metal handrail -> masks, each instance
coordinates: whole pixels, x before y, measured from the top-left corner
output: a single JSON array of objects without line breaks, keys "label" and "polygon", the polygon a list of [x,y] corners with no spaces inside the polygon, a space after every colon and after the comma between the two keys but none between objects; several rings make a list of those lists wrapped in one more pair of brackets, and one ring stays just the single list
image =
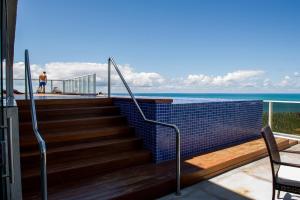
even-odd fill
[{"label": "metal handrail", "polygon": [[300,101],[289,101],[275,100],[263,100],[263,102],[270,103],[270,102],[273,103],[281,103],[296,104],[300,104]]},{"label": "metal handrail", "polygon": [[156,124],[174,129],[176,133],[176,195],[180,196],[181,191],[180,190],[180,182],[181,172],[180,167],[181,163],[180,154],[180,131],[176,125],[172,124],[165,123],[153,120],[147,119],[130,88],[127,83],[118,67],[116,63],[112,57],[109,57],[108,62],[108,97],[112,96],[110,95],[111,90],[110,76],[111,72],[111,64],[113,65],[123,83],[127,90],[130,96],[138,110],[142,117],[145,122]]},{"label": "metal handrail", "polygon": [[42,200],[46,200],[48,199],[47,190],[47,178],[46,157],[46,144],[44,140],[38,130],[38,127],[36,113],[36,108],[33,94],[32,83],[30,65],[29,57],[29,53],[27,49],[25,51],[25,75],[27,79],[30,101],[31,111],[32,125],[33,131],[38,142],[40,154],[40,166],[41,184],[42,196]]}]

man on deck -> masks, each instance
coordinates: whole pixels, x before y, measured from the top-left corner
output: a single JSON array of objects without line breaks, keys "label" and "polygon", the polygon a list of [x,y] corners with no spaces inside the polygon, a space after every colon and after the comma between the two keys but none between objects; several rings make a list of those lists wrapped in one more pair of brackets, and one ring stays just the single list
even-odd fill
[{"label": "man on deck", "polygon": [[45,93],[45,87],[47,83],[47,76],[45,70],[41,75],[40,73],[39,80],[39,88],[40,88],[42,93]]}]

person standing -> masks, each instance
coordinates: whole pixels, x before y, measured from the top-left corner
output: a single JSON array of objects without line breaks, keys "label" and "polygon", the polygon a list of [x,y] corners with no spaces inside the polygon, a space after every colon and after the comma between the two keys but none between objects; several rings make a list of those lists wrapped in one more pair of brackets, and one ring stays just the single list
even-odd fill
[{"label": "person standing", "polygon": [[39,86],[41,90],[42,93],[45,93],[45,89],[47,82],[47,76],[45,70],[41,75],[40,73],[39,80]]}]

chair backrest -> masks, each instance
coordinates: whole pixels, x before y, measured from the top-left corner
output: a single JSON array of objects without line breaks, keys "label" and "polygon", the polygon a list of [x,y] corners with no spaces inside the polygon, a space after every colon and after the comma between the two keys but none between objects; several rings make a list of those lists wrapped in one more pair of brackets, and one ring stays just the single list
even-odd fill
[{"label": "chair backrest", "polygon": [[274,161],[279,162],[281,161],[279,152],[277,144],[273,133],[270,127],[268,125],[261,130],[261,133],[265,141],[268,151],[270,158],[271,165],[272,169],[273,177],[276,177],[280,166],[274,163]]}]

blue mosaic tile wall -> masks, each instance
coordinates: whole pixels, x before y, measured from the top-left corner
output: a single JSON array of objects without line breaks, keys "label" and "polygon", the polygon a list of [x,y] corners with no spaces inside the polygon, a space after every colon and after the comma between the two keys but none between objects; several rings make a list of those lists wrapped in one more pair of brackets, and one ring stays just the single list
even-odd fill
[{"label": "blue mosaic tile wall", "polygon": [[[260,137],[260,130],[262,126],[262,119],[263,105],[262,101],[218,101],[214,102],[186,103],[175,104],[167,103],[151,103],[139,102],[147,118],[163,122],[175,124],[179,127],[181,134],[181,154],[183,158],[218,149],[251,140]],[[175,159],[176,157],[176,142],[175,131],[169,128],[151,124],[144,122],[133,103],[127,100],[115,99],[115,104],[120,107],[121,113],[127,117],[130,125],[135,127],[137,136],[143,139],[145,148],[151,150],[155,162],[158,162]]]}]

